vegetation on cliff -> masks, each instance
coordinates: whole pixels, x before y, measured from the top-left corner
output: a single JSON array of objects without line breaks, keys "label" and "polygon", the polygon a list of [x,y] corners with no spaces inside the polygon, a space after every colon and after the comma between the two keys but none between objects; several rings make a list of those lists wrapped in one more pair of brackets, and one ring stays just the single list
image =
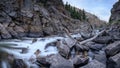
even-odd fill
[{"label": "vegetation on cliff", "polygon": [[81,11],[76,9],[76,7],[74,7],[69,4],[67,3],[69,2],[66,2],[65,7],[66,10],[69,11],[72,18],[81,20],[82,21],[86,21],[87,20],[86,15],[84,9],[82,10]]}]

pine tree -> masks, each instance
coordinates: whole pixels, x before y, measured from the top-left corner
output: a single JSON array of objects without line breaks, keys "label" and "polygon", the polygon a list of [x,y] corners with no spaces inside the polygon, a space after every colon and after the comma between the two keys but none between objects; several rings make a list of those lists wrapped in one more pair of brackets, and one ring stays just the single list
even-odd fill
[{"label": "pine tree", "polygon": [[84,9],[81,11],[77,11],[75,7],[74,7],[69,4],[67,3],[69,2],[66,2],[65,7],[67,11],[69,11],[72,18],[81,20],[82,21],[88,20],[86,18],[86,17]]},{"label": "pine tree", "polygon": [[84,22],[86,19],[86,15],[84,9],[82,11],[82,15]]}]

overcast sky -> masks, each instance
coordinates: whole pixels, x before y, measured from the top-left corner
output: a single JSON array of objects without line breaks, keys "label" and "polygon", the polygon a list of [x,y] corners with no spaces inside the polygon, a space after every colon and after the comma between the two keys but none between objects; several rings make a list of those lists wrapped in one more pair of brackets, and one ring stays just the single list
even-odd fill
[{"label": "overcast sky", "polygon": [[85,9],[86,11],[96,15],[97,16],[101,19],[107,21],[108,21],[111,14],[110,12],[112,7],[114,3],[118,1],[119,0],[63,0],[64,3],[68,2],[70,4],[73,6],[74,6],[81,9]]}]

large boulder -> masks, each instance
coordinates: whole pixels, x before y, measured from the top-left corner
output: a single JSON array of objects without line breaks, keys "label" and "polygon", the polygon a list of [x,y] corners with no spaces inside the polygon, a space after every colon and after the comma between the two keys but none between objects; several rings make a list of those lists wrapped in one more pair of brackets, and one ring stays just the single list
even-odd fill
[{"label": "large boulder", "polygon": [[96,60],[94,60],[92,61],[86,65],[82,67],[79,68],[106,68],[106,66],[98,61]]},{"label": "large boulder", "polygon": [[88,57],[82,57],[79,55],[75,56],[75,57],[71,59],[71,61],[74,65],[75,67],[79,67],[84,65],[88,63],[89,59]]},{"label": "large boulder", "polygon": [[101,36],[96,38],[92,41],[94,42],[102,44],[107,44],[113,41],[111,36]]},{"label": "large boulder", "polygon": [[63,44],[63,42],[58,40],[56,46],[57,44],[58,51],[60,55],[66,58],[68,58],[70,50],[70,48],[66,45],[68,44]]},{"label": "large boulder", "polygon": [[120,52],[120,41],[116,41],[113,43],[108,45],[105,49],[106,55],[108,56],[112,56]]},{"label": "large boulder", "polygon": [[72,62],[71,62],[68,60],[67,60],[60,55],[58,54],[54,55],[53,55],[46,59],[46,61],[50,63],[51,64],[50,68],[74,68]]},{"label": "large boulder", "polygon": [[64,40],[65,42],[69,47],[70,48],[74,46],[76,42],[76,40],[69,38],[65,38]]},{"label": "large boulder", "polygon": [[108,66],[107,64],[107,68],[120,68],[120,53],[116,54],[116,55],[109,58],[107,62]]},{"label": "large boulder", "polygon": [[98,44],[93,42],[89,42],[84,45],[88,46],[90,49],[95,50],[100,50],[106,45],[102,44]]}]

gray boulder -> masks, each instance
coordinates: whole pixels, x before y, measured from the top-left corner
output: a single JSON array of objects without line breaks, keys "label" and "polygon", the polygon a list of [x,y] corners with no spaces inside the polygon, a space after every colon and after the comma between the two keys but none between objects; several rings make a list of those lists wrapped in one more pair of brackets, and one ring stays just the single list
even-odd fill
[{"label": "gray boulder", "polygon": [[64,42],[65,40],[65,42],[70,48],[74,46],[76,42],[77,41],[70,38],[65,38]]},{"label": "gray boulder", "polygon": [[53,55],[46,59],[46,61],[50,63],[51,64],[50,68],[73,68],[73,66],[72,62],[71,62],[68,60],[64,59],[61,55],[57,54],[55,55]]},{"label": "gray boulder", "polygon": [[118,53],[118,54],[114,56],[109,58],[107,62],[108,66],[107,64],[108,67],[106,68],[120,68],[120,53]]},{"label": "gray boulder", "polygon": [[119,51],[120,53],[120,41],[116,41],[113,43],[108,45],[105,49],[105,51],[107,56],[112,56],[118,53]]},{"label": "gray boulder", "polygon": [[66,58],[68,58],[68,57],[70,50],[70,48],[66,45],[68,44],[63,44],[63,42],[59,40],[58,39],[56,46],[57,44],[58,51],[60,55]]},{"label": "gray boulder", "polygon": [[111,42],[112,42],[112,37],[110,36],[102,36],[98,37],[92,41],[94,42],[102,44],[107,44]]},{"label": "gray boulder", "polygon": [[74,65],[76,67],[82,66],[88,63],[89,59],[88,57],[83,57],[79,55],[75,56],[75,57],[71,59],[71,61]]},{"label": "gray boulder", "polygon": [[101,50],[104,46],[104,44],[98,44],[93,42],[89,42],[85,44],[91,49],[94,50]]},{"label": "gray boulder", "polygon": [[86,65],[82,67],[79,68],[106,68],[106,66],[98,61],[96,60],[94,60],[92,61]]}]

